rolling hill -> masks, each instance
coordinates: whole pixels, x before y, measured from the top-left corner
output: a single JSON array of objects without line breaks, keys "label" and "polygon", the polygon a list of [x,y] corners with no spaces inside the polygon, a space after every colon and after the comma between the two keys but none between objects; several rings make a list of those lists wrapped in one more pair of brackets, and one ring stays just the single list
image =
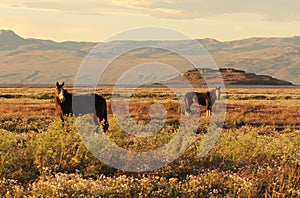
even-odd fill
[{"label": "rolling hill", "polygon": [[[97,44],[92,42],[75,42],[71,41],[61,42],[29,38],[25,39],[10,30],[0,30],[0,84],[52,84],[57,81],[64,81],[69,84],[73,82],[79,67],[86,56]],[[231,68],[261,75],[268,75],[283,80],[289,81],[295,84],[300,84],[300,36],[285,38],[252,38],[234,41],[222,42],[212,39],[203,39],[197,40],[206,48],[213,58],[219,68]],[[144,62],[156,60],[158,62],[166,62],[171,65],[182,64],[186,64],[183,62],[172,61],[172,56],[166,56],[167,52],[160,49],[138,49],[129,52],[126,58],[121,58],[114,62],[117,69],[121,71],[125,71],[130,67],[127,65],[137,64],[136,60],[143,60]],[[176,41],[113,41],[109,43],[101,43],[103,47],[101,53],[102,57],[108,58],[116,55],[126,49],[133,49],[138,42],[151,43],[160,42],[166,47],[176,45]],[[150,75],[133,75],[132,81],[139,81],[148,78],[154,81],[158,81],[167,77],[171,79],[178,75],[175,73],[166,72],[160,76],[155,75],[155,70],[149,69]],[[195,50],[188,45],[183,45],[180,50],[185,53],[192,55]],[[109,78],[117,78],[116,73],[108,71],[106,82],[114,82]],[[87,84],[92,77],[86,76]],[[99,58],[98,62],[103,61]],[[103,68],[95,68],[100,70]]]}]

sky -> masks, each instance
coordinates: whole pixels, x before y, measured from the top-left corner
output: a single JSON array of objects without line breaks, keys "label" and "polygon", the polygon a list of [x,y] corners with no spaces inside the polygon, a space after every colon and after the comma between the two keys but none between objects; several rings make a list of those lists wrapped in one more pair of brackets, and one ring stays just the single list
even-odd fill
[{"label": "sky", "polygon": [[222,41],[236,40],[245,38],[256,37],[288,37],[300,35],[300,0],[294,0],[184,0],[83,0],[4,0],[0,0],[0,29],[7,29],[15,31],[17,34],[25,38],[30,38],[49,39],[62,42],[67,40],[100,42],[120,32],[136,28],[148,26],[168,28],[182,33],[191,38],[197,39],[206,38],[213,38]]}]

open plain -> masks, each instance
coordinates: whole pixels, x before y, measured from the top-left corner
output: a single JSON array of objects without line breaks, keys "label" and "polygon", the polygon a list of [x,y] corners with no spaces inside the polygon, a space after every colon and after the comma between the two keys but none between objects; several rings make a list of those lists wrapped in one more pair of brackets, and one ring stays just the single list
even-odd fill
[{"label": "open plain", "polygon": [[[300,88],[295,86],[283,87],[230,87],[223,90],[222,100],[226,102],[226,117],[222,131],[217,142],[207,155],[200,158],[198,155],[209,121],[203,112],[199,120],[199,127],[192,143],[184,153],[176,160],[157,170],[147,172],[135,173],[121,171],[104,164],[91,154],[81,140],[71,117],[63,128],[55,113],[54,96],[55,87],[17,86],[0,87],[0,197],[7,197],[41,196],[48,197],[94,197],[216,197],[300,197]],[[166,122],[161,131],[150,137],[144,138],[137,138],[123,131],[118,125],[112,113],[110,106],[110,99],[113,87],[97,87],[97,93],[106,98],[108,102],[110,127],[106,135],[119,146],[127,150],[138,152],[157,149],[169,141],[177,132],[179,119],[182,111],[175,94],[167,88],[141,88],[134,90],[130,100],[129,111],[133,120],[142,125],[151,121],[148,113],[150,105],[157,102],[164,106],[167,112]],[[206,89],[197,88],[200,92]],[[199,108],[204,112],[204,107]]]}]

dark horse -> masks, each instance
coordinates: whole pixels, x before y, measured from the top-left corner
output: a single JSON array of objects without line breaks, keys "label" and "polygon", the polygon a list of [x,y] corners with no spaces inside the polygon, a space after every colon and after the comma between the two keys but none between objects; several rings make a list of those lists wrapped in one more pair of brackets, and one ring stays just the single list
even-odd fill
[{"label": "dark horse", "polygon": [[214,104],[215,100],[220,98],[220,87],[219,87],[214,90],[205,92],[205,93],[194,92],[190,92],[186,94],[184,98],[185,104],[186,110],[185,108],[185,113],[188,114],[192,112],[190,108],[190,106],[194,103],[201,105],[206,107],[206,117],[211,116],[211,112],[213,104]]},{"label": "dark horse", "polygon": [[[94,115],[94,120],[95,124],[99,124],[101,123],[103,131],[105,132],[108,130],[109,124],[107,118],[107,106],[106,102],[104,98],[96,94],[91,94],[74,96],[65,89],[63,88],[64,84],[64,82],[60,85],[57,81],[56,83],[55,104],[58,115],[61,119],[63,123],[64,121],[64,115],[81,114],[86,114],[93,113]],[[76,105],[74,110],[73,112],[72,105]],[[72,101],[72,97],[73,99],[75,101]],[[94,101],[94,104],[91,103]]]}]

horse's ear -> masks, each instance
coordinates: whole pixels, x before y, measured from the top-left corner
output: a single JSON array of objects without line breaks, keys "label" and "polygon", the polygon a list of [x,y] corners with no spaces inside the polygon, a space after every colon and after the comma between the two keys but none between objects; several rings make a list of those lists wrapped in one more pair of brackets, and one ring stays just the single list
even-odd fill
[{"label": "horse's ear", "polygon": [[64,82],[60,85],[63,86],[64,86]]},{"label": "horse's ear", "polygon": [[59,83],[57,81],[56,84],[57,88],[59,85]]}]

